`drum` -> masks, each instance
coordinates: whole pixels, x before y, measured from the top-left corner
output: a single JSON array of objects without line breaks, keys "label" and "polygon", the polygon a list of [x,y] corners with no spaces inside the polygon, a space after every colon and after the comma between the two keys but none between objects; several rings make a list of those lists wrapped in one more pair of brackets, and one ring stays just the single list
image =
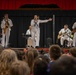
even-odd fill
[{"label": "drum", "polygon": [[32,45],[33,47],[33,40],[30,36],[27,41],[27,46],[31,47]]}]

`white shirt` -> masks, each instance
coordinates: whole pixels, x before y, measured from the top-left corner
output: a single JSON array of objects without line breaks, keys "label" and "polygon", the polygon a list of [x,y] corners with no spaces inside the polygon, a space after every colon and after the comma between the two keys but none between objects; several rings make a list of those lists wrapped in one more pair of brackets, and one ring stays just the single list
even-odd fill
[{"label": "white shirt", "polygon": [[[8,29],[11,30],[11,28],[13,25],[12,21],[10,20],[12,19],[8,19],[9,26]],[[1,27],[2,29],[5,28],[5,23],[6,23],[4,19],[3,19],[1,23]]]},{"label": "white shirt", "polygon": [[73,25],[72,29],[75,29],[76,27],[76,21]]},{"label": "white shirt", "polygon": [[29,28],[26,32],[26,35],[31,35],[31,32]]},{"label": "white shirt", "polygon": [[31,21],[32,30],[38,30],[39,28],[39,24],[41,23],[45,23],[49,21],[50,20],[39,20],[35,21],[33,18]]},{"label": "white shirt", "polygon": [[59,33],[60,34],[62,34],[62,36],[66,37],[66,38],[71,35],[71,31],[68,27],[66,30],[64,28],[60,30]]}]

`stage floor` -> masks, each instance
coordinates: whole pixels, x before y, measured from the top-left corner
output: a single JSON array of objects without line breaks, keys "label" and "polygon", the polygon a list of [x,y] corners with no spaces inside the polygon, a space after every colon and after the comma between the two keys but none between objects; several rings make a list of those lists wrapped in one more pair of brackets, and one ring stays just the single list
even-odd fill
[{"label": "stage floor", "polygon": [[[45,50],[43,51],[49,52],[49,48],[37,48],[37,50],[40,50],[38,51],[43,50]],[[26,48],[10,48],[16,50],[21,50],[26,52]],[[68,52],[70,48],[61,48],[63,52],[67,52],[66,53]]]}]

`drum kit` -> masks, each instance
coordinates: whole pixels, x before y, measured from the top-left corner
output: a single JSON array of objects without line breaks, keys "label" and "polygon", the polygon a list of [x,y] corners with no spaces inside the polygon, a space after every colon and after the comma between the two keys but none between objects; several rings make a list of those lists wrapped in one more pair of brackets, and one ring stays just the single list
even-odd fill
[{"label": "drum kit", "polygon": [[24,47],[33,47],[33,41],[31,35],[27,35],[24,33],[22,33],[22,37],[26,39],[27,41],[27,45]]}]

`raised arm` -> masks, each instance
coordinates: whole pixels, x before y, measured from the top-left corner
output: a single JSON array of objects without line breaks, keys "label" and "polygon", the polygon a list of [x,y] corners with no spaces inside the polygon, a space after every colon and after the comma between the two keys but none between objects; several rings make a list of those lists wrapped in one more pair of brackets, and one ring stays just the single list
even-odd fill
[{"label": "raised arm", "polygon": [[50,18],[46,20],[40,20],[40,23],[46,23],[53,20],[51,19],[53,18]]}]

